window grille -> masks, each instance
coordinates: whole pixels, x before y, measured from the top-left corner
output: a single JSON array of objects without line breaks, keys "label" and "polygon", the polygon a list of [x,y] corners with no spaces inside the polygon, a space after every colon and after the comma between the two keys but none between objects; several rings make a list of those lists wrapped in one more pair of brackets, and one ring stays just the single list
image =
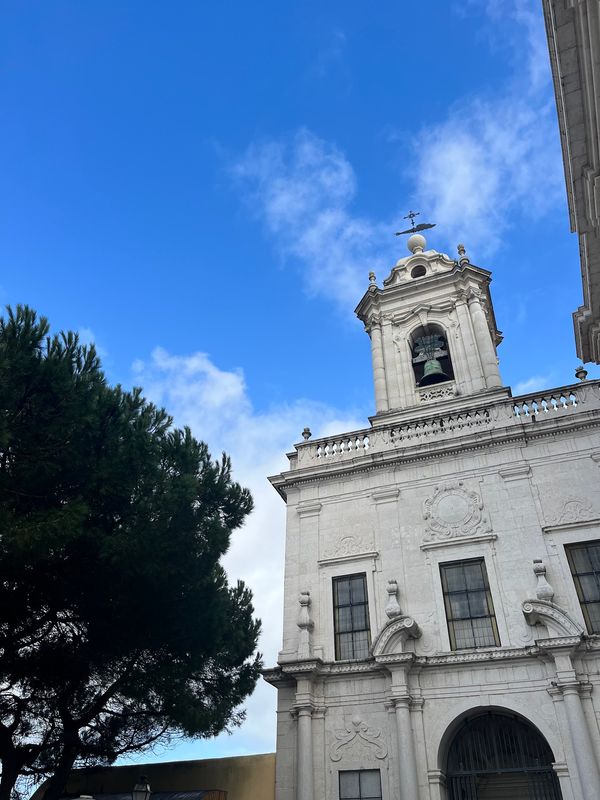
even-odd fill
[{"label": "window grille", "polygon": [[380,770],[362,770],[358,771],[339,771],[339,800],[381,800],[382,796],[381,789]]},{"label": "window grille", "polygon": [[537,800],[561,800],[562,796],[557,777],[552,767],[554,756],[549,746],[537,730],[520,718],[492,712],[488,712],[465,721],[456,733],[449,748],[446,774],[449,800],[480,800],[484,798],[529,798]]},{"label": "window grille", "polygon": [[355,575],[338,577],[333,579],[334,625],[335,639],[335,654],[336,660],[358,660],[367,658],[369,654],[370,636],[366,575],[364,573]]},{"label": "window grille", "polygon": [[484,558],[466,561],[456,562],[440,565],[441,576],[446,614],[451,646],[452,650],[500,645],[494,610],[485,567]]},{"label": "window grille", "polygon": [[567,545],[565,549],[587,629],[590,634],[600,633],[600,541],[589,542]]}]

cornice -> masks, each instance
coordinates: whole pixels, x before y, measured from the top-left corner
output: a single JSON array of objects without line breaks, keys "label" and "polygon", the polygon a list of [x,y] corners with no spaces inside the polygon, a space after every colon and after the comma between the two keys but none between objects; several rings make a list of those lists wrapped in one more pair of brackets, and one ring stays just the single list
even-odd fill
[{"label": "cornice", "polygon": [[514,445],[526,446],[531,442],[555,437],[570,432],[600,428],[600,409],[579,415],[573,415],[565,418],[542,421],[534,426],[530,421],[518,426],[481,430],[452,439],[436,442],[428,442],[410,449],[400,447],[395,450],[388,450],[356,457],[352,459],[327,462],[322,465],[298,468],[267,478],[284,498],[286,488],[336,479],[338,477],[365,473],[388,468],[392,465],[417,463],[449,458],[454,458],[458,455]]},{"label": "cornice", "polygon": [[520,647],[499,647],[471,650],[438,653],[430,656],[418,656],[411,652],[390,654],[381,656],[376,660],[372,658],[363,661],[327,662],[316,660],[309,662],[295,662],[287,663],[276,668],[262,671],[267,682],[274,683],[294,677],[306,677],[308,673],[318,678],[379,673],[385,675],[388,671],[388,665],[399,664],[410,666],[414,669],[428,669],[475,664],[491,664],[501,661],[514,661],[538,657],[551,648],[579,646],[589,649],[589,642],[576,636],[570,637],[558,637],[537,640],[535,645]]}]

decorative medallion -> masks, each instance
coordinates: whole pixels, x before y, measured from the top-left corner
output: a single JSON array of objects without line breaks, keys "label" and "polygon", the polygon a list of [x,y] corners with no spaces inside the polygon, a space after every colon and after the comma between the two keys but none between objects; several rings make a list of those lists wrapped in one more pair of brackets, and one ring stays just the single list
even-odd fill
[{"label": "decorative medallion", "polygon": [[330,749],[330,759],[335,762],[342,760],[342,750],[353,742],[364,743],[373,753],[377,759],[384,759],[387,755],[388,751],[385,743],[381,740],[382,734],[381,730],[371,728],[356,715],[351,719],[351,724],[343,730],[339,730],[335,732],[335,740]]},{"label": "decorative medallion", "polygon": [[426,539],[448,539],[485,533],[491,530],[489,520],[483,513],[483,503],[478,493],[465,487],[462,481],[443,484],[436,487],[433,496],[424,501],[423,514],[428,530]]}]

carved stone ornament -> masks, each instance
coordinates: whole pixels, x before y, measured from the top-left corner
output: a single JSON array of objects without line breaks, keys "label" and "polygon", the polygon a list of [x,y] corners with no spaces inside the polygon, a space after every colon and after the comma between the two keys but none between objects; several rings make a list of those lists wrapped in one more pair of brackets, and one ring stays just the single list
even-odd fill
[{"label": "carved stone ornament", "polygon": [[451,385],[440,387],[428,387],[419,390],[418,394],[420,402],[427,403],[434,402],[455,397],[458,393],[458,389],[454,383]]},{"label": "carved stone ornament", "polygon": [[297,622],[297,627],[299,628],[298,655],[298,659],[307,659],[311,657],[311,634],[314,624],[310,617],[310,608],[311,600],[309,591],[302,591],[299,596],[299,610]]},{"label": "carved stone ornament", "polygon": [[385,608],[385,612],[389,619],[393,619],[397,617],[401,614],[401,609],[397,598],[398,590],[398,586],[396,580],[389,580],[387,585],[388,601]]},{"label": "carved stone ornament", "polygon": [[490,531],[491,527],[488,519],[483,513],[483,504],[479,495],[474,491],[468,489],[459,481],[444,484],[436,487],[433,495],[424,502],[423,515],[427,525],[427,531],[426,540],[436,539],[441,540],[486,533]]},{"label": "carved stone ornament", "polygon": [[396,617],[389,620],[377,635],[371,647],[371,652],[376,659],[385,655],[397,655],[404,653],[404,645],[407,638],[420,638],[421,634],[421,630],[416,622],[412,617],[406,615]]},{"label": "carved stone ornament", "polygon": [[547,515],[548,524],[553,525],[561,525],[587,521],[599,516],[594,510],[591,503],[586,499],[578,497],[568,497],[563,502],[561,508],[554,513]]},{"label": "carved stone ornament", "polygon": [[531,599],[523,602],[522,607],[522,611],[529,625],[541,624],[546,626],[550,635],[559,637],[572,636],[579,637],[584,633],[583,629],[579,623],[572,619],[568,613],[558,606],[549,601]]},{"label": "carved stone ornament", "polygon": [[534,559],[533,564],[533,571],[537,578],[536,596],[539,600],[552,601],[554,595],[554,591],[552,587],[548,582],[546,578],[546,568],[542,560],[543,559]]},{"label": "carved stone ornament", "polygon": [[328,550],[325,557],[332,558],[353,556],[368,552],[372,549],[372,543],[366,539],[367,537],[355,535],[346,535],[341,538],[332,546]]},{"label": "carved stone ornament", "polygon": [[388,752],[387,747],[381,739],[382,735],[381,729],[370,728],[359,716],[354,716],[351,721],[351,724],[343,730],[339,730],[335,732],[335,742],[331,745],[330,752],[330,757],[332,761],[337,762],[341,760],[342,756],[342,750],[353,742],[356,741],[364,743],[373,753],[377,759],[382,759],[386,758]]}]

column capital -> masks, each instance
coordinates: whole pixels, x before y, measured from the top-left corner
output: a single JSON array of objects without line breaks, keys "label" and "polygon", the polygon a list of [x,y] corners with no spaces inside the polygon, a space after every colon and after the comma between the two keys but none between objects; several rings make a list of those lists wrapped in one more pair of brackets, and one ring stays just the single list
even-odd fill
[{"label": "column capital", "polygon": [[312,703],[296,703],[290,710],[290,714],[294,720],[300,717],[313,716],[317,714],[317,711],[321,711],[321,707],[316,706]]},{"label": "column capital", "polygon": [[390,703],[395,708],[393,709],[402,708],[410,709],[412,700],[411,696],[408,694],[404,695],[396,696],[391,697]]}]

